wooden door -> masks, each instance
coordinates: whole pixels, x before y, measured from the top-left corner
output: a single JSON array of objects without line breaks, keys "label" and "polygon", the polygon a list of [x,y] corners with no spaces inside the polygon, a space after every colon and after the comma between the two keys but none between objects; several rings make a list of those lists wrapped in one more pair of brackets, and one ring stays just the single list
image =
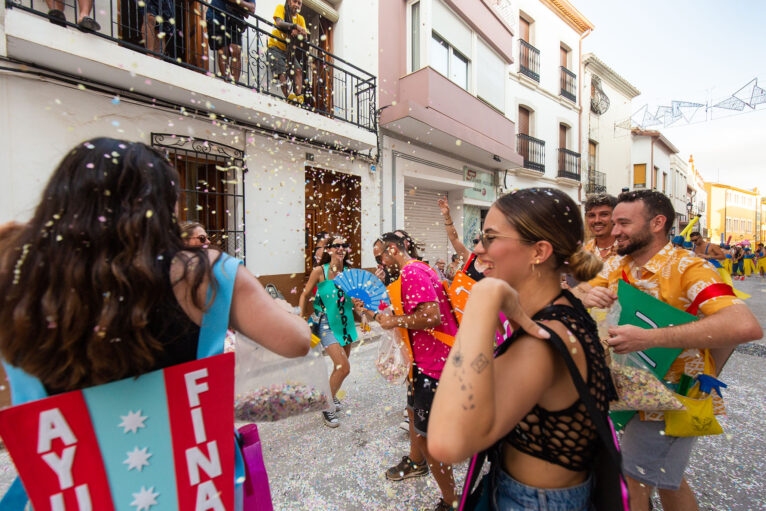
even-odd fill
[{"label": "wooden door", "polygon": [[569,53],[567,49],[563,47],[560,47],[560,65],[563,67],[568,69],[568,53]]},{"label": "wooden door", "polygon": [[530,131],[530,111],[523,107],[519,107],[518,123],[517,128],[519,134],[529,135]]},{"label": "wooden door", "polygon": [[567,133],[568,129],[566,125],[562,124],[560,124],[559,129],[559,148],[564,149],[568,148],[567,147]]},{"label": "wooden door", "polygon": [[307,167],[305,171],[305,200],[306,249],[305,268],[308,275],[313,266],[311,257],[314,252],[314,242],[316,233],[324,231],[345,237],[351,245],[351,251],[347,262],[352,266],[361,267],[361,178],[359,177],[323,169]]},{"label": "wooden door", "polygon": [[318,40],[315,44],[324,50],[328,54],[320,54],[318,59],[315,59],[312,68],[312,92],[315,99],[315,108],[321,112],[332,115],[333,109],[332,95],[334,78],[334,68],[332,65],[332,58],[328,55],[333,53],[333,24],[328,20],[320,16],[318,21],[319,29],[319,36]]},{"label": "wooden door", "polygon": [[589,141],[588,146],[588,171],[592,171],[596,170],[596,143],[592,141]]},{"label": "wooden door", "polygon": [[519,21],[519,38],[530,44],[530,23],[526,20],[520,16]]}]

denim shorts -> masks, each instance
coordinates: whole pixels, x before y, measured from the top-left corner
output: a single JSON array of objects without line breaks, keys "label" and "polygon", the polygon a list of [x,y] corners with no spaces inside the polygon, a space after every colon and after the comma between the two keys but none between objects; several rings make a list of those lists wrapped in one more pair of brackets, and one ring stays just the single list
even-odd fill
[{"label": "denim shorts", "polygon": [[321,345],[326,348],[335,343],[339,344],[339,340],[335,336],[332,331],[329,325],[326,314],[322,314],[319,324],[319,336]]},{"label": "denim shorts", "polygon": [[494,469],[495,474],[493,502],[493,509],[508,511],[592,511],[590,497],[592,482],[591,476],[581,484],[572,487],[559,489],[546,489],[528,486],[514,479],[501,468]]}]

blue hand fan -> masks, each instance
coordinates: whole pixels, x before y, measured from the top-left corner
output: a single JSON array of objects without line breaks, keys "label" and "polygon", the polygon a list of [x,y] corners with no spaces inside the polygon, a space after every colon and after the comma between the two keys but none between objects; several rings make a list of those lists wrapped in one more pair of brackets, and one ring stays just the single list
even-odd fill
[{"label": "blue hand fan", "polygon": [[363,301],[366,308],[374,311],[378,310],[381,303],[388,305],[390,301],[385,287],[381,280],[369,271],[358,269],[350,269],[342,272],[333,279],[334,283],[349,296],[353,298],[357,298]]}]

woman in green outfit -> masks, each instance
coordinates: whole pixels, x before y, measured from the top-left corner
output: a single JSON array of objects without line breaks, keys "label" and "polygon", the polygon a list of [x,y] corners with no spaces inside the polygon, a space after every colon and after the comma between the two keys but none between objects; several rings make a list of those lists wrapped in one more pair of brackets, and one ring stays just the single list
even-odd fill
[{"label": "woman in green outfit", "polygon": [[353,302],[334,284],[333,279],[347,267],[346,263],[350,245],[344,237],[332,236],[326,245],[320,266],[313,269],[299,300],[299,306],[303,317],[307,317],[307,304],[315,285],[317,287],[313,308],[319,319],[319,336],[321,344],[333,362],[333,369],[330,379],[330,386],[335,406],[335,411],[322,412],[324,423],[329,427],[336,427],[340,424],[336,412],[340,411],[341,404],[336,394],[350,371],[349,356],[352,343],[358,339],[353,314]]}]

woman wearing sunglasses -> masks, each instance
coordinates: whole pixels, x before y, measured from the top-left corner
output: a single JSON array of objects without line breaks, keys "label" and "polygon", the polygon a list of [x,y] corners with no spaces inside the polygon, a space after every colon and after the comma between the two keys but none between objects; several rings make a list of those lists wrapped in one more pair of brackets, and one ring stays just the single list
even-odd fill
[{"label": "woman wearing sunglasses", "polygon": [[[314,294],[314,313],[318,316],[319,336],[322,346],[333,362],[333,370],[330,377],[331,392],[335,405],[335,411],[322,412],[325,425],[334,428],[340,424],[336,412],[340,411],[341,405],[337,393],[343,382],[350,372],[349,356],[352,343],[358,339],[354,320],[352,300],[335,285],[333,279],[347,267],[347,260],[350,250],[350,245],[345,238],[338,236],[330,236],[324,250],[320,266],[313,269],[299,300],[299,307],[303,317],[307,317],[307,305],[310,296]],[[316,293],[312,292],[316,285]]]},{"label": "woman wearing sunglasses", "polygon": [[187,222],[181,226],[182,238],[184,240],[187,247],[206,247],[210,244],[210,240],[204,227],[202,224],[195,222]]},{"label": "woman wearing sunglasses", "polygon": [[[561,273],[570,273],[581,282],[591,280],[601,268],[601,261],[582,249],[584,229],[578,207],[568,195],[552,188],[522,190],[500,197],[490,209],[474,252],[485,266],[484,278],[473,286],[455,342],[444,369],[434,401],[428,431],[428,451],[444,463],[457,463],[476,453],[492,447],[489,490],[492,510],[543,509],[565,509],[575,511],[590,509],[591,475],[600,439],[590,415],[573,382],[564,354],[568,352],[605,421],[609,401],[616,397],[595,324],[578,299],[560,286]],[[514,325],[514,334],[495,351],[495,329],[499,311],[514,319],[520,309],[536,321]]]}]

